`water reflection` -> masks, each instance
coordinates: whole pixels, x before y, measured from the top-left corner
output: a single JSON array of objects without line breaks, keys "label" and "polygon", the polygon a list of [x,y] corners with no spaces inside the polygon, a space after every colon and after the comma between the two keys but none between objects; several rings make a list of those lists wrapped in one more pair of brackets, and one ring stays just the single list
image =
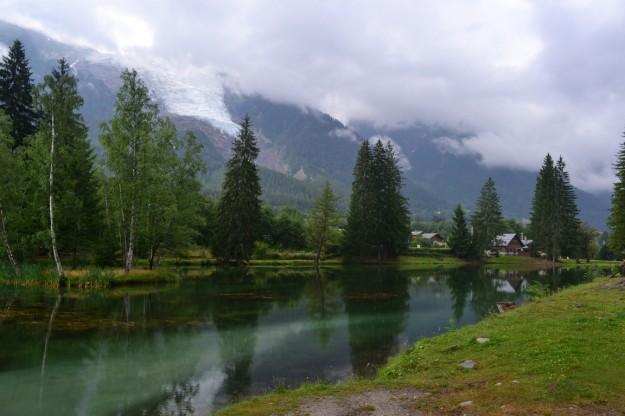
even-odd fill
[{"label": "water reflection", "polygon": [[241,270],[235,276],[231,274],[214,276],[216,281],[223,282],[229,278],[234,280],[225,281],[229,284],[239,283],[234,290],[226,290],[211,300],[211,316],[219,337],[219,347],[225,379],[221,390],[218,396],[223,404],[231,402],[248,393],[251,383],[250,370],[256,345],[256,332],[261,311],[267,310],[271,305],[267,298],[266,284],[262,284],[256,291],[246,291],[247,285],[254,285],[254,281],[248,270]]},{"label": "water reflection", "polygon": [[459,269],[448,271],[404,271],[375,267],[358,269],[303,270],[239,269],[216,272],[199,280],[185,280],[179,286],[134,287],[101,292],[67,291],[62,297],[52,290],[0,288],[0,399],[3,415],[180,415],[209,414],[217,408],[251,394],[257,394],[276,387],[293,387],[310,380],[339,381],[349,376],[370,377],[388,358],[420,337],[435,335],[453,327],[473,323],[493,311],[496,300],[524,301],[523,289],[536,279],[551,288],[587,280],[585,272],[565,271],[529,272],[482,269]]},{"label": "water reflection", "polygon": [[369,271],[365,278],[362,272],[349,273],[344,275],[342,280],[345,309],[348,319],[349,342],[351,353],[352,372],[357,376],[363,377],[372,376],[378,368],[386,362],[389,356],[398,351],[399,344],[398,337],[404,328],[404,323],[408,309],[408,277],[392,269],[384,268]]}]

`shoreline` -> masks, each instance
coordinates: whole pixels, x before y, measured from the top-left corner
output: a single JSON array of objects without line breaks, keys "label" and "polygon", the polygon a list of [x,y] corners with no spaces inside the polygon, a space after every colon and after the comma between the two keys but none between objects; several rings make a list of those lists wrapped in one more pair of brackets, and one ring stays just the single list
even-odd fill
[{"label": "shoreline", "polygon": [[[207,277],[203,272],[201,276],[186,276],[184,270],[205,271],[209,276],[216,270],[235,270],[239,267],[252,269],[271,268],[315,269],[314,260],[302,259],[254,259],[244,266],[225,266],[217,264],[214,259],[196,258],[178,260],[166,258],[160,268],[149,270],[141,263],[127,274],[122,267],[104,267],[88,266],[66,271],[70,287],[78,289],[107,289],[126,286],[152,284],[156,285],[175,283],[182,279],[194,279]],[[553,268],[552,263],[539,258],[513,256],[489,258],[482,262],[470,262],[459,259],[445,253],[437,256],[404,255],[393,260],[380,263],[373,260],[362,259],[355,262],[347,262],[340,258],[333,258],[322,261],[319,265],[320,269],[359,267],[395,267],[400,270],[431,270],[452,269],[464,267],[480,267],[516,270],[526,272]],[[21,277],[0,277],[0,285],[26,287],[58,288],[58,280],[54,274],[53,264],[34,264],[25,266]],[[619,266],[619,262],[602,261],[580,262],[573,260],[565,260],[556,264],[556,268],[613,269]]]},{"label": "shoreline", "polygon": [[[354,415],[375,414],[377,410],[400,408],[407,413],[448,415],[465,413],[485,415],[496,414],[563,414],[588,415],[606,412],[625,412],[625,380],[622,376],[622,366],[625,362],[625,315],[622,307],[625,295],[622,279],[597,278],[592,282],[565,289],[551,296],[541,298],[502,315],[493,315],[478,323],[418,341],[410,348],[392,358],[373,380],[352,380],[339,385],[309,384],[294,390],[274,392],[235,403],[217,412],[220,416],[248,416],[276,414],[340,415],[330,412],[331,408],[352,409]],[[459,367],[469,359],[476,367],[468,369]],[[488,339],[482,344],[478,338]]]}]

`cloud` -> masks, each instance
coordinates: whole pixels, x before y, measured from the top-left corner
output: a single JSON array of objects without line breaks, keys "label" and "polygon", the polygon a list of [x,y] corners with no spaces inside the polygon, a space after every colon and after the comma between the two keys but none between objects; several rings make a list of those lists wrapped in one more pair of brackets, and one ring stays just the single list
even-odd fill
[{"label": "cloud", "polygon": [[342,138],[352,142],[358,142],[358,137],[356,133],[352,130],[347,128],[336,128],[330,132],[331,136]]},{"label": "cloud", "polygon": [[476,155],[476,152],[468,147],[465,142],[459,139],[455,139],[448,137],[439,137],[432,140],[438,147],[440,151],[454,155],[459,156],[472,155]]},{"label": "cloud", "polygon": [[390,136],[386,135],[374,135],[369,138],[369,143],[374,144],[379,141],[386,145],[390,143],[398,160],[398,164],[404,171],[408,171],[412,169],[410,162],[406,156],[402,149]]},{"label": "cloud", "polygon": [[179,67],[209,68],[224,73],[243,91],[261,93],[267,97],[323,110],[345,122],[363,119],[386,125],[415,121],[443,124],[476,134],[459,142],[457,149],[479,154],[484,164],[537,170],[545,153],[562,154],[569,166],[574,184],[588,190],[609,190],[613,181],[612,163],[625,125],[625,54],[625,3],[615,0],[533,1],[451,0],[435,2],[389,0],[382,3],[370,0],[322,1],[234,0],[227,2],[152,0],[94,2],[73,0],[42,2],[34,0],[0,0],[4,19],[43,31],[61,40],[86,45],[148,63],[153,58]]}]

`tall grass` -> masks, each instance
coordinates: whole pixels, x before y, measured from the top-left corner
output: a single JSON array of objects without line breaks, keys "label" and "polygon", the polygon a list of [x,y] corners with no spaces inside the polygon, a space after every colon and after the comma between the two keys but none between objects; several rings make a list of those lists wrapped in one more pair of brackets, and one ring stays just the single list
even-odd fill
[{"label": "tall grass", "polygon": [[0,283],[17,286],[38,287],[58,287],[58,279],[54,273],[49,267],[33,264],[24,264],[20,266],[19,274],[15,273],[14,269],[5,263],[0,263]]}]

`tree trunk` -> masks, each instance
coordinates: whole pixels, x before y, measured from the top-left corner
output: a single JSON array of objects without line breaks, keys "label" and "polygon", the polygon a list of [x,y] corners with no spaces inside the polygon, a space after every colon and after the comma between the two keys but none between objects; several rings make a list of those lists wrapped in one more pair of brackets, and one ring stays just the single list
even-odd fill
[{"label": "tree trunk", "polygon": [[130,214],[128,250],[126,257],[125,270],[127,274],[132,269],[133,263],[134,247],[136,214],[135,209],[136,186],[137,166],[136,153],[137,155],[137,145],[136,140],[133,140],[132,147],[132,174],[131,178],[132,182],[131,187],[132,192],[131,199],[132,197],[131,203]]},{"label": "tree trunk", "polygon": [[156,262],[156,266],[158,267],[158,251],[160,244],[155,244],[150,247],[150,249],[148,261],[148,266],[149,270],[153,270]]},{"label": "tree trunk", "polygon": [[322,244],[319,244],[318,248],[316,253],[315,264],[317,267],[319,266],[321,254],[322,248]]},{"label": "tree trunk", "polygon": [[131,205],[129,232],[128,251],[127,251],[125,267],[125,271],[128,272],[132,269],[133,263],[134,245],[135,223],[134,200]]},{"label": "tree trunk", "polygon": [[54,260],[56,264],[57,272],[61,285],[63,285],[65,281],[64,271],[58,251],[55,231],[54,218],[53,186],[54,184],[54,162],[55,140],[55,132],[54,115],[52,115],[51,126],[51,138],[50,157],[49,180],[49,209],[50,233],[52,248]]},{"label": "tree trunk", "polygon": [[12,248],[9,241],[6,229],[6,219],[3,208],[0,204],[0,231],[2,235],[2,238],[8,258],[14,270],[16,275],[19,275],[19,268],[13,253]]}]

